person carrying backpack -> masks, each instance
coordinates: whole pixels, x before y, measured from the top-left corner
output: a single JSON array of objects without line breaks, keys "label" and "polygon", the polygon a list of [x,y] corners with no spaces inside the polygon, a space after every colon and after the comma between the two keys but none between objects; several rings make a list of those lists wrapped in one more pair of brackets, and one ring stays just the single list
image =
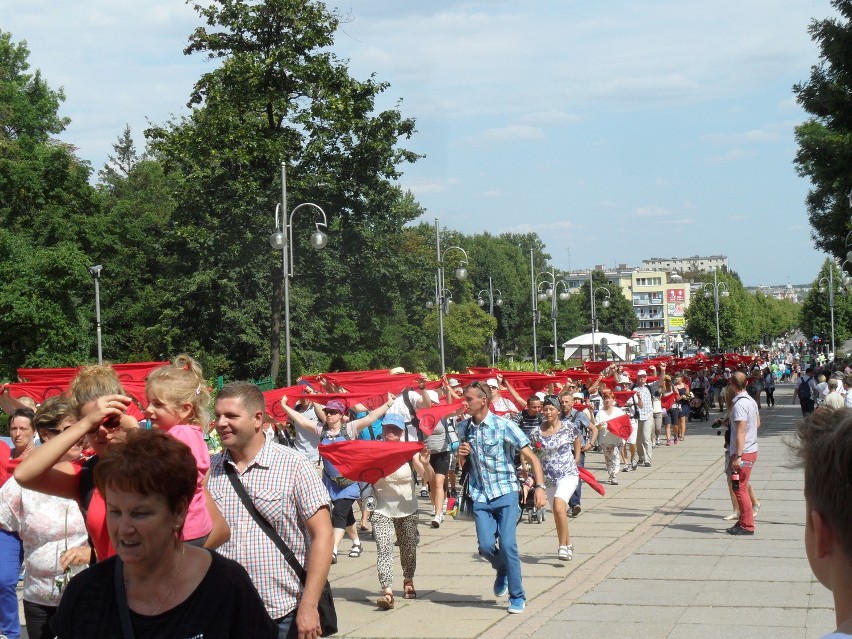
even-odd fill
[{"label": "person carrying backpack", "polygon": [[799,399],[803,417],[814,412],[816,389],[816,383],[813,376],[814,371],[813,367],[808,367],[804,375],[797,380],[794,391],[793,397]]}]

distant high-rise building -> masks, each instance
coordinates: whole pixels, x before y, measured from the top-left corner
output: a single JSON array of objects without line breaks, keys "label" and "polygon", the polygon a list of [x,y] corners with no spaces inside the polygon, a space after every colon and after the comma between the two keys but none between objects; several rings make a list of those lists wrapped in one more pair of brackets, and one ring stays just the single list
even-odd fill
[{"label": "distant high-rise building", "polygon": [[682,273],[697,272],[704,273],[711,272],[715,269],[724,270],[728,270],[728,257],[722,255],[700,256],[695,256],[682,258],[676,257],[665,258],[653,257],[649,259],[643,260],[643,267],[648,269],[657,270],[673,271]]}]

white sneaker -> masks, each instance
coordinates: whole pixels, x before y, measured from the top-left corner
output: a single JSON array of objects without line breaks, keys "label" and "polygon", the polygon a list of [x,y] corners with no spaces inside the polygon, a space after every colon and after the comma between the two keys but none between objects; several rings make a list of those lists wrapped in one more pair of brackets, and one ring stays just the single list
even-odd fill
[{"label": "white sneaker", "polygon": [[734,512],[723,518],[723,520],[728,521],[738,520],[740,516],[738,512]]},{"label": "white sneaker", "polygon": [[559,546],[557,556],[559,560],[564,561],[571,561],[573,558],[573,545],[569,545],[565,546]]}]

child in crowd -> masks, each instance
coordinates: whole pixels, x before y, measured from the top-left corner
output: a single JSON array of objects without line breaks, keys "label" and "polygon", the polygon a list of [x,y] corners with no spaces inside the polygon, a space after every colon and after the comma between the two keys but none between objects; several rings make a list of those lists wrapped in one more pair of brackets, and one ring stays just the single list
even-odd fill
[{"label": "child in crowd", "polygon": [[146,383],[146,395],[148,404],[144,414],[151,422],[152,427],[163,431],[187,445],[195,458],[198,471],[198,480],[194,497],[190,503],[183,531],[185,542],[214,549],[229,539],[227,524],[206,489],[207,476],[210,468],[210,455],[202,427],[207,423],[210,394],[200,366],[191,356],[183,354],[176,357],[172,365],[159,368],[149,374]]},{"label": "child in crowd", "polygon": [[822,639],[839,639],[852,637],[852,509],[848,508],[852,500],[852,409],[836,409],[822,408],[798,425],[795,438],[790,446],[805,475],[804,487],[806,514],[804,541],[808,560],[816,578],[833,593],[837,628],[836,632],[825,635]]}]

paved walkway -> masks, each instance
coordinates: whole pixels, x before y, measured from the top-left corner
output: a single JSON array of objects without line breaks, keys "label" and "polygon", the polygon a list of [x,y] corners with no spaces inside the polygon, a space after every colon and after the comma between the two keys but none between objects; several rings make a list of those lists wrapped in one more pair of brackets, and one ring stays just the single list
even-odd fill
[{"label": "paved walkway", "polygon": [[[778,388],[779,403],[774,410],[763,409],[759,459],[752,480],[762,504],[755,537],[731,537],[724,532],[730,524],[721,518],[732,510],[722,475],[722,439],[708,423],[690,423],[685,443],[654,449],[653,467],[619,474],[619,486],[608,486],[605,498],[585,488],[582,515],[569,523],[575,553],[573,562],[560,562],[554,557],[557,546],[552,516],[543,524],[521,523],[518,532],[528,604],[524,615],[507,615],[505,597],[498,600],[492,595],[493,571],[477,554],[473,524],[447,520],[438,531],[428,527],[429,517],[421,515],[421,538],[415,582],[419,598],[409,602],[398,596],[394,611],[380,611],[373,604],[379,593],[373,541],[367,536],[361,558],[351,559],[343,553],[330,578],[337,598],[341,637],[557,637],[575,633],[587,639],[629,636],[679,638],[815,638],[835,628],[830,593],[813,578],[803,550],[802,472],[784,467],[790,463],[782,439],[801,414],[790,402],[790,385]],[[587,455],[587,466],[599,477],[605,477],[602,454]],[[395,588],[401,592],[401,570],[397,559]]]}]

